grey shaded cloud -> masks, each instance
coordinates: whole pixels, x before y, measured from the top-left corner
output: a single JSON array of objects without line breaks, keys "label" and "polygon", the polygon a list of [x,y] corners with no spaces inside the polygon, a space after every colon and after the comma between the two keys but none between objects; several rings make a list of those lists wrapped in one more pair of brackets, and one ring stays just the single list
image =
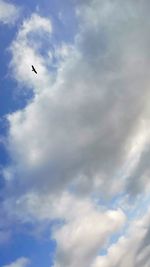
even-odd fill
[{"label": "grey shaded cloud", "polygon": [[121,236],[116,243],[112,244],[108,249],[106,255],[102,256],[98,256],[94,263],[93,263],[92,267],[120,267],[128,266],[132,267],[136,266],[140,267],[141,266],[148,267],[150,262],[149,259],[150,247],[148,243],[147,245],[145,241],[149,236],[149,211],[148,214],[140,219],[134,220],[131,224],[128,232],[125,236]]},{"label": "grey shaded cloud", "polygon": [[[148,241],[149,235],[149,219],[143,218],[132,223],[129,217],[129,224],[131,225],[130,236],[122,235],[114,245],[109,244],[108,253],[104,256],[98,256],[99,251],[114,232],[123,227],[123,211],[114,211],[116,219],[109,220],[107,212],[97,211],[99,205],[94,206],[92,197],[117,197],[121,192],[125,199],[129,195],[136,197],[139,192],[144,197],[149,191],[149,168],[148,164],[149,152],[149,85],[150,81],[149,70],[150,63],[149,50],[149,19],[147,15],[149,4],[146,0],[142,6],[140,1],[135,2],[127,1],[102,1],[94,0],[89,2],[79,1],[76,12],[80,23],[79,31],[75,38],[75,42],[65,59],[58,61],[55,79],[51,79],[51,73],[47,67],[49,58],[43,58],[36,47],[30,47],[29,36],[34,30],[33,23],[35,15],[43,32],[51,33],[49,21],[35,14],[23,24],[12,46],[12,66],[17,81],[33,89],[35,96],[26,108],[8,116],[10,126],[8,140],[9,151],[13,161],[11,166],[5,171],[6,184],[12,191],[5,203],[7,212],[23,221],[36,221],[41,223],[46,220],[61,219],[65,221],[61,228],[52,231],[58,245],[56,257],[56,267],[62,266],[61,262],[72,267],[81,266],[103,267],[126,266],[133,267],[137,264],[147,267],[149,251]],[[34,79],[27,66],[30,60],[26,55],[29,50],[32,59],[35,59],[41,70],[38,80]],[[24,74],[24,68],[19,64],[20,58],[26,63],[26,78]],[[100,220],[104,222],[101,233],[99,226]],[[20,53],[22,44],[24,53]],[[82,243],[80,251],[78,248],[80,243]],[[77,266],[75,258],[79,259]],[[14,210],[10,209],[13,204]]]},{"label": "grey shaded cloud", "polygon": [[[30,184],[28,188],[37,187],[41,190],[41,186],[55,190],[61,189],[68,185],[77,184],[81,182],[84,191],[100,190],[105,192],[106,185],[110,184],[110,192],[116,182],[115,177],[127,160],[130,149],[130,140],[133,140],[139,125],[141,120],[145,115],[145,110],[148,106],[149,62],[146,46],[149,41],[147,33],[148,26],[147,19],[140,9],[140,4],[136,6],[129,2],[122,6],[120,0],[114,3],[94,1],[78,10],[78,15],[82,22],[80,31],[76,38],[75,48],[64,62],[58,68],[57,78],[55,82],[50,84],[48,89],[48,74],[41,73],[40,79],[41,83],[46,77],[47,81],[39,95],[23,110],[9,116],[10,126],[10,145],[12,156],[16,163],[17,176],[22,176],[20,183]],[[29,79],[26,83],[36,87],[37,82]],[[21,67],[16,74],[19,80],[23,73]],[[14,45],[19,47],[22,43],[18,37]],[[36,52],[28,45],[25,49],[30,49],[36,58]],[[12,47],[14,58],[17,58],[18,52]],[[120,180],[119,191],[125,182]],[[23,27],[18,34],[22,37]],[[31,25],[32,18],[25,25]],[[82,19],[79,14],[83,14]],[[18,62],[14,60],[14,65]],[[24,129],[21,133],[20,128]]]}]

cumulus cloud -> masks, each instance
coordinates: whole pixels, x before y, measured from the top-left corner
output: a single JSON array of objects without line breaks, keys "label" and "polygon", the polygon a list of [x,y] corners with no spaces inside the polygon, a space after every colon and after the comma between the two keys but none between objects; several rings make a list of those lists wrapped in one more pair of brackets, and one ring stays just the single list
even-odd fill
[{"label": "cumulus cloud", "polygon": [[105,212],[98,212],[98,210],[87,203],[80,203],[78,210],[73,209],[72,216],[68,223],[67,223],[62,227],[59,230],[55,231],[53,235],[57,242],[58,247],[56,255],[56,261],[55,266],[69,266],[73,267],[82,266],[90,266],[92,262],[95,257],[103,247],[112,234],[119,230],[123,225],[125,221],[125,217],[122,211],[116,210],[118,211],[109,210]]},{"label": "cumulus cloud", "polygon": [[7,265],[2,266],[5,267],[27,267],[30,263],[29,259],[23,257],[16,260],[16,261],[11,263]]},{"label": "cumulus cloud", "polygon": [[[16,162],[16,168],[21,178],[20,182],[33,184],[41,189],[41,185],[56,190],[67,185],[74,185],[78,192],[105,191],[106,185],[109,185],[110,195],[122,190],[126,182],[121,178],[137,167],[137,151],[140,159],[142,152],[148,144],[148,126],[146,130],[147,134],[143,134],[144,129],[140,126],[143,120],[147,126],[149,118],[148,97],[149,73],[148,69],[149,63],[146,46],[149,41],[146,29],[148,29],[147,20],[140,9],[140,5],[135,6],[128,2],[122,6],[118,0],[114,3],[93,1],[88,5],[78,7],[78,18],[82,21],[80,31],[76,37],[74,48],[66,59],[59,64],[55,81],[51,79],[51,71],[46,68],[47,60],[40,55],[36,47],[31,46],[30,39],[33,32],[40,29],[45,32],[51,33],[51,25],[49,21],[35,14],[23,24],[12,46],[13,58],[11,64],[17,80],[33,88],[36,96],[26,108],[9,116],[10,126],[10,146],[13,158]],[[30,69],[31,62],[35,61],[40,73],[35,77]],[[38,27],[34,28],[35,16]],[[141,144],[140,138],[142,134],[144,139]]]},{"label": "cumulus cloud", "polygon": [[20,9],[16,6],[6,1],[0,0],[0,23],[9,24],[13,24],[17,19],[19,17]]},{"label": "cumulus cloud", "polygon": [[[35,224],[42,224],[45,222],[56,220],[57,223],[52,227],[52,236],[57,242],[57,249],[54,266],[59,267],[68,266],[75,267],[79,266],[100,267],[102,266],[107,267],[124,267],[128,264],[129,267],[142,266],[147,267],[149,263],[149,240],[150,230],[149,226],[150,218],[150,214],[149,210],[146,215],[139,214],[137,218],[128,222],[125,214],[119,208],[115,210],[109,209],[107,207],[98,205],[91,202],[90,198],[80,198],[66,192],[59,196],[50,194],[48,195],[39,193],[39,194],[31,192],[16,200],[10,199],[6,204],[6,209],[10,215],[15,215],[21,222],[31,222]],[[118,238],[112,242],[110,238],[116,233],[118,234]],[[99,256],[102,249],[106,250],[105,255]],[[129,228],[126,227],[128,223]]]},{"label": "cumulus cloud", "polygon": [[[56,266],[68,266],[72,267],[83,266],[90,266],[90,265],[95,257],[99,253],[100,249],[104,247],[106,243],[115,232],[119,232],[126,222],[126,216],[120,209],[114,210],[109,209],[107,210],[94,204],[88,199],[81,199],[66,192],[61,195],[62,196],[31,193],[23,197],[16,201],[11,200],[6,203],[8,213],[14,215],[14,211],[16,212],[15,216],[23,222],[37,222],[41,224],[45,221],[51,221],[55,220],[59,223],[53,226],[52,232],[52,236],[57,242]],[[11,210],[13,205],[13,211]]]},{"label": "cumulus cloud", "polygon": [[[114,245],[110,245],[106,256],[98,256],[99,252],[106,244],[112,235],[123,227],[126,215],[119,207],[115,210],[99,207],[93,200],[111,197],[116,197],[121,193],[126,200],[128,195],[135,196],[140,192],[144,198],[144,194],[149,192],[149,170],[148,161],[150,148],[149,143],[149,84],[150,80],[149,71],[150,62],[149,57],[149,18],[147,13],[149,9],[149,3],[145,1],[142,7],[140,0],[135,4],[130,1],[94,1],[77,1],[77,17],[80,22],[80,26],[74,42],[71,46],[67,44],[49,45],[47,55],[42,54],[42,40],[50,40],[53,33],[51,21],[38,15],[34,14],[23,23],[11,47],[12,55],[11,68],[16,80],[22,85],[33,90],[34,96],[31,102],[23,109],[8,116],[9,124],[8,145],[13,164],[5,171],[6,185],[11,193],[4,203],[5,208],[10,215],[19,217],[22,222],[28,221],[41,223],[45,221],[60,220],[62,223],[60,228],[53,229],[52,234],[58,244],[55,266],[69,266],[73,267],[82,266],[105,267],[126,266],[122,259],[124,255],[127,255],[128,266],[133,267],[140,262],[146,265],[146,260],[149,254],[148,240],[149,228],[145,217],[140,225],[134,224],[136,231],[130,230],[131,236],[122,235]],[[30,67],[34,63],[38,69],[37,77],[32,73]],[[53,72],[51,64],[57,62],[56,68]],[[130,248],[135,244],[134,250]],[[113,260],[117,264],[113,266]]]}]

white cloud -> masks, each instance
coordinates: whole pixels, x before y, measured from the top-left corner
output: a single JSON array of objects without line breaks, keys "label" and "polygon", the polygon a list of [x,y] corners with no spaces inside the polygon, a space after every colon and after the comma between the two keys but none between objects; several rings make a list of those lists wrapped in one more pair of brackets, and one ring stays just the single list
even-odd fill
[{"label": "white cloud", "polygon": [[46,221],[59,220],[63,223],[57,224],[53,227],[52,236],[57,242],[56,266],[68,266],[72,267],[83,266],[90,266],[95,257],[106,243],[112,234],[119,231],[124,225],[126,221],[126,215],[120,210],[104,210],[104,208],[96,206],[88,199],[81,199],[66,192],[61,195],[52,195],[30,193],[16,201],[11,200],[5,204],[9,210],[9,214],[16,212],[15,216],[24,222],[42,223]]},{"label": "white cloud", "polygon": [[[112,234],[119,230],[123,225],[125,221],[125,217],[123,213],[119,210],[115,211],[111,210],[105,211],[99,211],[90,204],[92,203],[84,202],[78,203],[78,200],[74,199],[70,206],[71,212],[68,211],[68,214],[71,213],[71,217],[68,222],[62,227],[58,230],[54,231],[53,235],[57,242],[57,246],[56,261],[55,266],[68,266],[72,267],[83,266],[90,266],[90,265],[95,257],[103,247]],[[72,206],[76,206],[75,202],[78,206],[77,209]]]},{"label": "white cloud", "polygon": [[20,42],[20,39],[26,41],[27,35],[32,32],[44,31],[48,33],[51,33],[52,31],[52,26],[50,20],[40,16],[39,15],[35,13],[36,14],[32,14],[31,18],[23,23],[23,24],[18,34],[18,39]]},{"label": "white cloud", "polygon": [[[149,80],[147,52],[146,48],[148,40],[146,29],[148,20],[143,20],[143,13],[128,2],[122,7],[119,1],[112,5],[109,1],[100,3],[97,0],[88,5],[78,9],[78,15],[82,22],[80,31],[76,38],[76,42],[67,59],[57,65],[56,79],[52,78],[53,74],[46,68],[47,59],[39,54],[34,42],[30,43],[31,37],[34,31],[34,21],[36,20],[39,27],[35,29],[38,33],[40,26],[43,32],[51,33],[51,25],[49,21],[35,14],[28,20],[24,22],[12,47],[13,56],[12,64],[17,80],[32,88],[36,94],[33,102],[24,109],[9,116],[10,126],[10,146],[13,158],[17,163],[17,170],[22,178],[20,183],[29,183],[32,188],[32,183],[41,190],[41,186],[60,189],[68,185],[74,184],[78,192],[101,192],[113,194],[124,189],[125,182],[122,178],[117,181],[122,170],[132,176],[133,167],[126,166],[131,163],[131,150],[137,145],[139,158],[148,144],[147,139],[149,130],[148,126],[141,147],[139,139],[143,131],[140,126],[143,119],[146,125],[149,119],[148,87]],[[32,74],[30,67],[33,61],[39,70],[37,77]],[[135,170],[138,163],[135,159],[137,153],[132,153],[132,160]],[[122,8],[126,9],[126,14],[122,14]],[[79,13],[83,14],[82,20]],[[143,39],[139,38],[143,33]],[[124,171],[124,165],[128,170]],[[137,20],[139,25],[137,29]]]},{"label": "white cloud", "polygon": [[149,266],[150,262],[149,255],[150,251],[149,238],[150,232],[149,227],[150,217],[150,213],[147,214],[149,215],[144,216],[144,217],[133,222],[130,227],[128,234],[125,236],[121,236],[117,242],[113,244],[109,247],[107,252],[106,255],[102,256],[98,256],[94,263],[93,263],[92,267],[124,267],[126,266],[133,267],[137,266],[138,267],[142,266],[145,267]]},{"label": "white cloud", "polygon": [[[42,38],[43,34],[47,35],[49,39],[52,31],[52,25],[50,20],[45,18],[41,17],[35,13],[36,14],[32,14],[31,18],[24,21],[18,33],[17,38],[13,43],[10,49],[13,57],[10,66],[13,71],[13,74],[20,83],[25,85],[34,90],[38,91],[43,89],[48,86],[50,86],[52,78],[48,71],[43,57],[40,55],[39,50],[41,48]],[[37,70],[38,74],[39,75],[35,75],[31,70],[31,65],[34,65]],[[34,41],[29,37],[33,35],[34,37]]]},{"label": "white cloud", "polygon": [[[150,95],[149,90],[150,79],[149,72],[150,63],[149,58],[149,18],[147,13],[150,6],[146,1],[142,7],[139,1],[136,5],[130,1],[104,1],[94,0],[86,2],[78,1],[77,15],[80,22],[80,30],[75,39],[74,45],[69,46],[65,44],[51,44],[47,51],[47,56],[42,56],[41,45],[45,37],[51,38],[52,28],[50,21],[35,14],[23,23],[11,48],[12,56],[11,66],[16,79],[21,84],[33,89],[34,98],[25,108],[8,116],[10,126],[8,138],[9,151],[13,160],[12,166],[6,170],[7,176],[7,185],[12,194],[4,202],[5,208],[10,215],[18,217],[24,222],[40,223],[57,219],[66,222],[59,228],[53,229],[53,237],[57,240],[58,248],[56,255],[56,266],[76,266],[113,267],[112,260],[116,261],[116,266],[126,267],[120,256],[129,255],[126,259],[129,267],[134,267],[138,250],[140,249],[139,260],[145,264],[150,247],[145,246],[145,237],[149,235],[148,224],[140,226],[135,225],[136,233],[131,230],[131,237],[123,236],[114,245],[110,245],[107,255],[97,257],[100,249],[105,245],[113,233],[123,227],[125,220],[125,215],[119,208],[114,211],[106,207],[102,210],[93,204],[93,196],[99,198],[122,195],[126,200],[128,195],[135,196],[140,192],[144,198],[149,191],[149,121],[150,117],[149,100]],[[38,76],[33,75],[29,67],[34,63],[38,68]],[[58,60],[56,65],[57,69],[52,73],[51,69],[54,56]],[[67,194],[68,189],[73,194]],[[15,195],[16,184],[18,189]]]},{"label": "white cloud", "polygon": [[30,263],[29,259],[23,257],[16,260],[16,261],[7,265],[2,266],[4,267],[25,267],[29,265]]},{"label": "white cloud", "polygon": [[0,23],[3,22],[1,23],[8,24],[13,24],[17,19],[19,17],[20,9],[16,6],[6,1],[0,0]]}]

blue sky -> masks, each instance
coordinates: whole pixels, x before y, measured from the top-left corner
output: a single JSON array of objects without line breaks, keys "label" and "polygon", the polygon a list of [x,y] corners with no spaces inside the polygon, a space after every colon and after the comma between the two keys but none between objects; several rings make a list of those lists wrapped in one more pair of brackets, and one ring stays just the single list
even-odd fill
[{"label": "blue sky", "polygon": [[[149,78],[150,59],[149,48],[150,43],[149,32],[149,3],[146,1],[134,3],[129,0],[125,2],[118,0],[113,1],[86,0],[52,0],[24,1],[14,0],[10,1],[0,0],[0,58],[1,62],[0,73],[0,267],[79,267],[142,267],[148,267],[150,263],[150,226],[150,202],[149,195],[150,191],[149,174],[150,139]],[[32,72],[31,65],[35,66],[38,75]]]}]

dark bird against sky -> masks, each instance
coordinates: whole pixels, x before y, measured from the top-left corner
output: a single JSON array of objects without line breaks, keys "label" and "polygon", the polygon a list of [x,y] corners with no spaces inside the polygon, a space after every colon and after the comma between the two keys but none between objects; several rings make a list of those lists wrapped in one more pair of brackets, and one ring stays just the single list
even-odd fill
[{"label": "dark bird against sky", "polygon": [[32,64],[32,71],[34,71],[37,75],[37,72]]}]

